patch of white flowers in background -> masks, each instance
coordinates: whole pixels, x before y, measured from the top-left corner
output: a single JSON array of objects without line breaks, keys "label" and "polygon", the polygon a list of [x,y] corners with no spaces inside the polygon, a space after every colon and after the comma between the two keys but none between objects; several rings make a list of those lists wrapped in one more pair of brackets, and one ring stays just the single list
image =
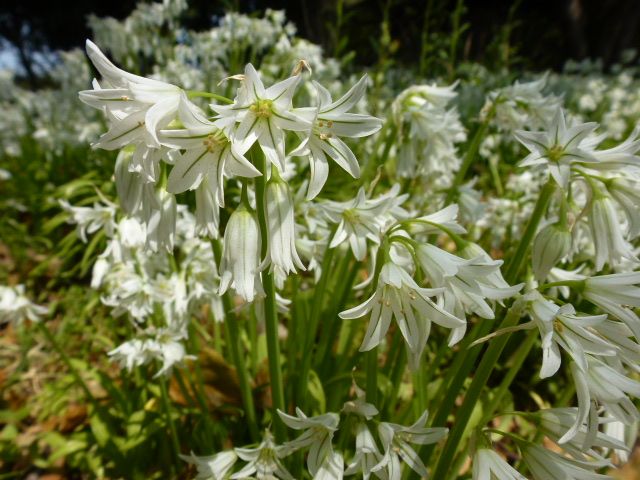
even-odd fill
[{"label": "patch of white flowers in background", "polygon": [[456,107],[448,105],[457,95],[455,91],[456,84],[446,87],[431,85],[413,86],[402,92],[392,103],[392,119],[398,140],[396,174],[403,178],[421,178],[425,187],[434,188],[448,187],[452,183],[454,173],[458,170],[460,162],[456,144],[466,141],[466,132],[460,120]]}]

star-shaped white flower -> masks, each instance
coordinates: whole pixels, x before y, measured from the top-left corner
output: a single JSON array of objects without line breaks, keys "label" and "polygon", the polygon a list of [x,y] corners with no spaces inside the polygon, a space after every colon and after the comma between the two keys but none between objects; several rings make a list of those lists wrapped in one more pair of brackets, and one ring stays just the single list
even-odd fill
[{"label": "star-shaped white flower", "polygon": [[367,78],[366,74],[346,93],[339,100],[333,101],[328,90],[318,83],[313,82],[318,94],[318,106],[305,108],[295,109],[295,113],[311,122],[311,129],[300,145],[291,153],[292,157],[308,155],[310,159],[310,180],[307,193],[307,200],[315,198],[327,181],[329,168],[327,156],[334,160],[337,164],[354,178],[360,178],[360,167],[356,158],[352,151],[339,137],[356,138],[368,136],[378,131],[382,125],[382,121],[375,117],[363,114],[348,113],[360,100],[365,93]]},{"label": "star-shaped white flower", "polygon": [[531,152],[524,160],[519,163],[519,167],[546,165],[551,175],[560,187],[566,188],[570,178],[572,163],[597,163],[598,159],[594,156],[589,144],[583,141],[597,128],[596,122],[591,122],[567,127],[564,112],[559,107],[547,131],[533,132],[520,130],[515,132],[515,137]]},{"label": "star-shaped white flower", "polygon": [[285,168],[285,131],[307,131],[311,123],[292,112],[292,98],[301,77],[297,74],[266,89],[252,64],[248,64],[245,69],[242,84],[232,105],[222,105],[212,104],[211,108],[217,113],[216,125],[223,128],[236,126],[232,131],[232,140],[236,145],[239,151],[246,151],[257,141],[268,160],[283,172]]}]

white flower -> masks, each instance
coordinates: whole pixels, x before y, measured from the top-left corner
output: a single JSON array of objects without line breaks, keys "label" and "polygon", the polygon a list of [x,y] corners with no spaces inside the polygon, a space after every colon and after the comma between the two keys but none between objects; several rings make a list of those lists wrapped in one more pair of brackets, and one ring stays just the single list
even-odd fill
[{"label": "white flower", "polygon": [[555,374],[561,365],[560,347],[566,351],[581,369],[586,371],[588,367],[585,353],[589,353],[606,356],[617,356],[618,350],[615,346],[601,338],[595,328],[607,319],[607,315],[587,316],[577,316],[575,309],[571,304],[566,304],[561,307],[552,302],[545,299],[535,291],[528,294],[531,317],[540,331],[543,351],[543,362],[540,374],[540,378],[547,378]]},{"label": "white flower", "polygon": [[633,239],[640,235],[640,186],[637,181],[633,181],[622,177],[617,177],[612,179],[607,185],[607,189],[612,198],[621,206],[628,220],[628,225],[627,229],[629,238]]},{"label": "white flower", "polygon": [[333,460],[332,438],[338,426],[339,420],[338,414],[330,413],[313,417],[308,417],[298,408],[296,408],[296,417],[291,416],[278,410],[278,414],[284,423],[291,428],[297,430],[304,430],[304,432],[297,438],[284,444],[284,448],[294,451],[304,448],[309,448],[307,459],[307,465],[310,475],[315,476],[325,462]]},{"label": "white flower", "polygon": [[324,201],[322,206],[327,216],[332,223],[339,223],[329,247],[334,248],[344,242],[348,241],[352,251],[357,260],[363,260],[367,251],[367,239],[379,245],[381,232],[397,217],[393,216],[404,211],[398,211],[399,205],[407,198],[407,194],[399,195],[399,185],[395,185],[389,192],[374,199],[367,199],[364,189],[360,188],[356,197],[352,200],[345,202]]},{"label": "white flower", "polygon": [[410,87],[401,93],[392,104],[392,117],[397,127],[399,140],[397,160],[397,174],[402,177],[413,178],[430,175],[437,186],[449,185],[453,174],[459,168],[459,159],[457,155],[455,144],[466,140],[466,133],[461,123],[456,108],[446,109],[446,104],[458,95],[454,92],[457,82],[451,86],[442,87],[423,85]]},{"label": "white flower", "polygon": [[592,404],[592,399],[601,404],[610,415],[623,422],[629,424],[640,419],[640,413],[628,395],[640,398],[640,382],[630,379],[620,367],[615,367],[591,355],[587,355],[588,370],[583,371],[572,363],[571,368],[574,379],[578,401],[578,414],[576,424],[580,425],[585,422],[591,409],[596,407]]},{"label": "white flower", "polygon": [[19,324],[28,319],[33,322],[38,322],[42,319],[40,317],[48,313],[48,308],[35,304],[28,299],[25,294],[25,289],[24,285],[19,285],[12,287],[0,286],[0,325],[4,323],[13,322]]},{"label": "white flower", "polygon": [[112,204],[107,204],[103,205],[96,203],[91,207],[79,207],[70,205],[66,200],[59,200],[61,207],[71,215],[70,222],[77,224],[76,230],[81,240],[86,243],[87,241],[87,234],[92,234],[103,228],[108,236],[112,236],[115,225],[114,219],[116,211],[116,206]]},{"label": "white flower", "polygon": [[[167,190],[172,193],[181,193],[187,190],[193,190],[201,187],[211,189],[218,206],[224,206],[224,174],[253,178],[261,174],[244,156],[245,151],[240,149],[228,138],[226,134],[206,118],[202,111],[191,108],[181,112],[180,118],[186,127],[185,129],[161,131],[161,140],[165,145],[185,151],[176,159],[175,165],[168,176]],[[203,179],[208,181],[203,185]]]},{"label": "white flower", "polygon": [[268,248],[266,257],[261,265],[261,269],[269,267],[274,276],[278,288],[282,288],[284,281],[289,273],[295,273],[297,269],[306,270],[298,255],[295,244],[296,239],[293,198],[287,183],[279,177],[276,171],[267,184],[265,194],[265,211],[268,235]]},{"label": "white flower", "polygon": [[462,226],[457,223],[457,217],[459,208],[457,204],[451,204],[444,208],[433,213],[413,219],[410,224],[409,231],[413,234],[419,233],[428,235],[441,233],[442,231],[440,227],[444,227],[448,231],[458,234],[463,234],[467,232]]},{"label": "white flower", "polygon": [[386,468],[389,480],[400,480],[402,471],[400,460],[404,461],[410,468],[423,477],[428,475],[425,465],[410,444],[424,445],[436,443],[446,435],[448,429],[443,427],[431,428],[425,428],[428,415],[426,410],[415,423],[408,427],[396,424],[384,422],[380,423],[378,427],[379,436],[383,446],[384,454],[383,458],[379,465],[380,468]]},{"label": "white flower", "polygon": [[432,322],[448,328],[456,328],[464,325],[465,321],[450,314],[434,303],[429,297],[442,293],[442,289],[428,289],[419,287],[406,271],[392,262],[388,262],[382,266],[375,292],[371,297],[361,304],[353,308],[339,313],[340,317],[344,319],[352,319],[359,318],[370,312],[370,321],[359,351],[368,351],[378,345],[384,337],[390,325],[392,316],[396,320],[406,344],[413,356],[411,364],[415,366],[423,351],[429,336]]},{"label": "white flower", "polygon": [[146,233],[145,226],[139,222],[136,218],[125,217],[120,220],[117,227],[118,231],[118,237],[122,245],[127,248],[139,248],[145,245],[146,241]]},{"label": "white flower", "polygon": [[162,363],[161,367],[154,376],[154,378],[170,373],[172,368],[177,364],[181,363],[185,360],[195,358],[186,354],[185,348],[181,341],[185,339],[185,334],[170,328],[163,328],[156,330],[149,330],[150,337],[145,339],[133,339],[124,343],[108,353],[110,357],[124,368],[131,370],[136,367],[149,363],[154,360],[158,360]]},{"label": "white flower", "polygon": [[594,122],[577,125],[567,128],[564,112],[559,107],[547,131],[533,132],[519,130],[515,132],[515,137],[531,152],[524,160],[519,163],[519,167],[546,165],[551,175],[560,187],[566,188],[570,179],[571,167],[572,163],[594,163],[598,161],[593,155],[589,146],[582,145],[587,136],[591,134],[598,126]]},{"label": "white flower", "polygon": [[505,461],[501,456],[491,449],[487,448],[479,448],[474,455],[472,463],[473,467],[472,480],[526,480],[526,478]]},{"label": "white flower", "polygon": [[293,76],[266,89],[263,84],[257,72],[251,64],[247,64],[241,86],[232,105],[220,105],[212,104],[211,108],[218,113],[216,124],[223,128],[230,127],[239,122],[232,135],[232,139],[240,151],[246,151],[257,141],[269,162],[278,167],[280,171],[284,172],[285,148],[285,130],[294,131],[305,131],[309,129],[310,123],[292,112],[292,98],[300,79],[300,75]]},{"label": "white flower", "polygon": [[524,127],[539,128],[545,125],[561,105],[561,98],[551,95],[545,96],[542,92],[547,82],[547,75],[537,80],[523,83],[517,81],[512,85],[492,92],[488,95],[486,103],[481,112],[484,116],[494,107],[494,118],[492,122],[502,130],[511,131]]},{"label": "white flower", "polygon": [[565,479],[570,480],[589,480],[610,479],[614,478],[607,475],[599,474],[594,471],[605,466],[610,466],[609,462],[595,461],[590,462],[581,460],[572,459],[550,451],[538,445],[528,444],[522,448],[523,459],[531,474],[535,480]]},{"label": "white flower", "polygon": [[152,185],[148,184],[145,189],[147,201],[144,202],[147,236],[147,244],[150,249],[155,252],[162,250],[169,252],[173,251],[175,240],[177,206],[175,196],[162,189],[155,191],[152,190]]},{"label": "white flower", "polygon": [[108,88],[102,88],[94,79],[94,89],[80,92],[80,100],[96,108],[104,109],[114,121],[111,130],[102,136],[97,146],[108,149],[116,149],[142,138],[147,147],[160,148],[157,131],[168,124],[176,115],[180,103],[187,100],[181,89],[171,84],[134,75],[118,68],[109,61],[93,42],[86,40],[87,53],[92,62],[103,78],[103,82]]},{"label": "white flower", "polygon": [[344,460],[342,455],[338,452],[334,452],[329,456],[327,457],[313,478],[315,480],[342,480],[344,473]]},{"label": "white flower", "polygon": [[272,436],[269,431],[266,431],[262,443],[256,448],[236,448],[235,451],[239,458],[248,463],[240,470],[229,477],[232,479],[243,479],[255,474],[256,480],[272,480],[276,478],[283,480],[295,480],[282,464],[280,459],[288,453],[283,447],[275,445]]},{"label": "white flower", "polygon": [[225,230],[223,245],[223,254],[220,267],[221,273],[220,289],[219,294],[224,294],[231,285],[245,301],[250,302],[254,300],[255,296],[263,294],[261,279],[259,270],[261,245],[260,229],[256,217],[242,204],[230,217]]},{"label": "white flower", "polygon": [[115,182],[119,203],[122,209],[126,214],[131,215],[136,214],[140,206],[142,199],[144,181],[138,173],[131,171],[132,165],[133,150],[130,148],[123,148],[118,154],[116,161],[115,172]]},{"label": "white flower", "polygon": [[357,385],[354,380],[353,385],[356,395],[356,399],[345,402],[341,411],[346,414],[353,414],[365,418],[366,420],[370,420],[379,413],[377,409],[373,404],[366,402],[366,392]]},{"label": "white flower", "polygon": [[196,208],[196,234],[203,236],[208,236],[211,238],[219,238],[220,207],[218,203],[218,194],[215,183],[211,184],[207,178],[203,178],[202,182],[196,190],[195,194]]},{"label": "white flower", "polygon": [[195,480],[225,480],[233,467],[237,460],[237,454],[233,451],[226,451],[209,456],[196,456],[192,451],[190,455],[180,455],[180,458],[189,463],[196,466],[198,473]]},{"label": "white flower", "polygon": [[585,299],[596,305],[609,314],[625,323],[633,333],[636,339],[640,341],[640,319],[637,315],[630,307],[640,307],[640,287],[636,286],[640,283],[640,272],[625,273],[597,276],[584,279],[584,287],[581,292]]},{"label": "white flower", "polygon": [[608,197],[598,192],[595,192],[595,197],[592,202],[589,216],[590,222],[590,226],[595,247],[596,258],[595,263],[596,268],[599,272],[606,262],[613,266],[617,264],[621,258],[625,258],[637,262],[639,261],[633,253],[631,245],[624,239],[621,226],[613,203]]},{"label": "white flower", "polygon": [[450,313],[460,318],[464,318],[465,312],[474,313],[483,318],[494,319],[494,312],[485,299],[500,300],[513,296],[522,288],[522,284],[513,287],[501,288],[494,287],[490,279],[491,275],[500,270],[502,260],[491,260],[481,256],[471,259],[460,258],[431,244],[420,244],[415,250],[418,261],[423,271],[430,281],[433,287],[443,287],[444,309]]},{"label": "white flower", "polygon": [[351,150],[339,137],[357,138],[370,135],[378,131],[382,124],[381,120],[368,115],[348,113],[360,100],[365,93],[367,78],[365,74],[344,96],[333,102],[330,93],[318,83],[314,82],[318,95],[318,106],[294,110],[294,112],[311,121],[311,128],[304,140],[290,155],[296,156],[309,155],[310,159],[310,179],[306,199],[310,200],[316,197],[326,182],[329,170],[327,156],[334,160],[339,166],[355,178],[360,178],[360,169],[357,159]]},{"label": "white flower", "polygon": [[579,424],[576,429],[576,419],[579,413],[577,408],[572,407],[554,408],[541,410],[529,415],[533,418],[539,419],[537,426],[543,434],[562,445],[562,448],[577,457],[583,452],[596,457],[593,447],[622,449],[620,450],[628,450],[625,444],[617,439],[599,431],[599,424],[604,423],[606,430],[607,418],[599,418],[596,411],[592,422]]},{"label": "white flower", "polygon": [[[351,475],[361,472],[364,480],[368,480],[375,467],[382,468],[384,465],[380,463],[383,457],[369,429],[365,423],[359,422],[356,428],[356,440],[355,455],[344,474]],[[380,476],[385,471],[381,471],[376,475]]]}]

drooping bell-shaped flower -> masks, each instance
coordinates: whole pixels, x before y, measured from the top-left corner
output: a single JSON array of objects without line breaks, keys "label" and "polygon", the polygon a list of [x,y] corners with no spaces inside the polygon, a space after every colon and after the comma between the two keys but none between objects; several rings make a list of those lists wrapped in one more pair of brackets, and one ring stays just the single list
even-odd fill
[{"label": "drooping bell-shaped flower", "polygon": [[225,230],[223,245],[223,254],[220,268],[221,272],[220,289],[219,293],[224,294],[230,286],[247,302],[253,301],[257,295],[263,294],[261,279],[259,270],[261,247],[261,241],[259,225],[256,216],[243,203],[230,217]]}]

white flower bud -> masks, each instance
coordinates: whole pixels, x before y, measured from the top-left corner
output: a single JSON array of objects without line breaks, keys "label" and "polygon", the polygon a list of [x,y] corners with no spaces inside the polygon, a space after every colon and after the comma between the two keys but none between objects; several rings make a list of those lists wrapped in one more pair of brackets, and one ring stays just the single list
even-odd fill
[{"label": "white flower bud", "polygon": [[130,171],[129,167],[133,154],[133,150],[125,148],[118,155],[115,168],[115,181],[118,197],[122,210],[129,215],[133,215],[139,208],[142,197],[143,181],[139,174]]},{"label": "white flower bud", "polygon": [[270,264],[270,272],[274,273],[277,286],[281,289],[288,274],[296,272],[296,268],[305,270],[296,250],[295,241],[295,229],[293,199],[287,183],[279,179],[273,179],[268,182],[266,189],[265,207],[267,220],[268,240],[268,253],[260,269],[266,268]]},{"label": "white flower bud", "polygon": [[539,281],[544,281],[552,268],[569,253],[571,247],[572,239],[571,234],[567,228],[557,224],[553,224],[547,226],[540,231],[535,238],[533,245],[532,260],[535,278]]},{"label": "white flower bud", "polygon": [[259,270],[261,245],[260,231],[258,222],[254,214],[242,205],[231,216],[227,224],[224,235],[221,269],[222,273],[220,284],[220,295],[224,294],[231,285],[245,301],[252,302],[257,294],[262,294],[263,292]]}]

